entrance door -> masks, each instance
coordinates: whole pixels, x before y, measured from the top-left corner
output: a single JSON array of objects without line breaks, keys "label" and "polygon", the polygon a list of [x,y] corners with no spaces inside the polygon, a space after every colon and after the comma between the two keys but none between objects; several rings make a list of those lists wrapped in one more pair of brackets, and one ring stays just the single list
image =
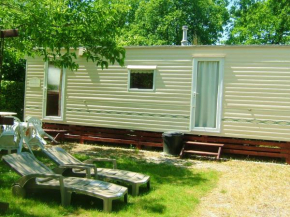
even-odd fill
[{"label": "entrance door", "polygon": [[58,119],[62,118],[63,104],[63,90],[64,86],[63,83],[64,74],[62,69],[56,67],[52,64],[48,64],[46,74],[44,93],[44,118],[51,119]]},{"label": "entrance door", "polygon": [[192,93],[191,120],[190,129],[192,130],[212,132],[219,132],[220,130],[221,113],[222,103],[222,84],[223,78],[222,67],[223,63],[222,59],[218,59],[208,58],[207,59],[195,58],[193,65],[193,78]]}]

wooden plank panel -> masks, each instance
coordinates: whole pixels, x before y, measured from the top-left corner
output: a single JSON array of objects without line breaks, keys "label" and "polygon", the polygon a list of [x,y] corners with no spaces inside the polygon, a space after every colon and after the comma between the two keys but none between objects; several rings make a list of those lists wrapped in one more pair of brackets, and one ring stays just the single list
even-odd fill
[{"label": "wooden plank panel", "polygon": [[290,141],[289,135],[278,135],[267,133],[264,134],[260,133],[260,135],[257,131],[257,133],[247,135],[246,132],[242,131],[236,132],[237,131],[232,131],[228,130],[228,132],[221,135],[222,136],[229,137],[240,138],[262,140],[266,140],[264,139],[275,141],[286,141],[284,142]]},{"label": "wooden plank panel", "polygon": [[285,153],[286,151],[286,149],[274,148],[259,147],[251,146],[235,145],[225,144],[224,148],[230,149],[241,150],[256,151],[263,152],[280,153]]},{"label": "wooden plank panel", "polygon": [[290,142],[277,142],[271,141],[253,140],[245,139],[233,138],[219,137],[203,136],[199,136],[187,134],[185,137],[185,140],[193,141],[210,142],[214,142],[226,144],[244,144],[260,146],[267,146],[280,147],[286,149],[286,148],[290,148]]},{"label": "wooden plank panel", "polygon": [[236,150],[228,149],[224,148],[223,151],[223,153],[236,154],[248,155],[253,156],[271,157],[285,158],[288,156],[285,154],[276,153],[264,152],[251,151],[241,150]]}]

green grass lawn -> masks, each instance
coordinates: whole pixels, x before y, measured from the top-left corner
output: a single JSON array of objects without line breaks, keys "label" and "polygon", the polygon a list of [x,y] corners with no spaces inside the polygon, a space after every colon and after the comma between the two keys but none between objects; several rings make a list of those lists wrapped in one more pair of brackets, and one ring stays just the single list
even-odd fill
[{"label": "green grass lawn", "polygon": [[[60,193],[51,191],[47,192],[40,192],[32,194],[28,194],[25,198],[13,197],[11,190],[11,185],[20,177],[7,166],[1,160],[0,165],[0,201],[9,203],[9,209],[6,213],[6,216],[94,216],[151,216],[189,216],[193,214],[199,202],[200,198],[216,186],[218,178],[218,173],[210,170],[200,170],[177,167],[173,165],[150,163],[132,158],[129,156],[116,157],[118,164],[118,168],[143,173],[151,176],[151,190],[147,192],[146,185],[140,188],[140,195],[136,197],[129,196],[127,205],[121,200],[113,201],[113,213],[107,214],[102,212],[102,200],[82,195],[73,195],[71,206],[65,208],[60,205]],[[38,159],[52,167],[54,165],[39,152],[35,152]],[[87,156],[77,154],[76,157],[82,160],[86,159]]]}]

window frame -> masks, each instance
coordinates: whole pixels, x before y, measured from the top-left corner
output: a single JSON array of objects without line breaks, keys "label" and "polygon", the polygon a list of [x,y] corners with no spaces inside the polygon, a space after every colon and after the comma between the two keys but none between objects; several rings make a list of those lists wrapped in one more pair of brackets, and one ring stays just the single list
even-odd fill
[{"label": "window frame", "polygon": [[[156,89],[155,80],[156,82],[156,74],[157,66],[155,65],[148,66],[140,65],[129,65],[127,66],[128,72],[128,83],[127,88],[128,92],[154,92]],[[131,71],[133,70],[152,70],[153,72],[153,85],[152,89],[146,89],[132,88],[130,87],[131,79]]]},{"label": "window frame", "polygon": [[[190,118],[189,131],[194,132],[206,132],[221,133],[221,126],[223,102],[224,74],[224,66],[225,58],[224,56],[218,57],[193,57],[192,79],[191,92],[191,99],[190,114]],[[218,86],[217,107],[216,122],[216,126],[215,128],[203,127],[195,127],[195,112],[196,104],[195,106],[196,100],[193,94],[196,94],[197,82],[197,78],[198,62],[200,62],[201,61],[218,61],[219,63],[219,71]]]},{"label": "window frame", "polygon": [[45,70],[43,88],[43,99],[42,112],[42,116],[43,120],[55,120],[62,121],[64,120],[64,116],[65,96],[66,75],[66,71],[64,67],[60,68],[62,72],[61,91],[61,100],[60,107],[61,105],[60,112],[60,116],[48,116],[46,115],[47,105],[47,94],[48,76],[49,64],[54,65],[53,63],[45,62]]}]

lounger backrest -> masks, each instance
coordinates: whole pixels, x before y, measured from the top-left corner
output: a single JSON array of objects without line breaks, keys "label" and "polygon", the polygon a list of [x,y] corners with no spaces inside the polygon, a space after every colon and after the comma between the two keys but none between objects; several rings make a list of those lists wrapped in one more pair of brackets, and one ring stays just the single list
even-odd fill
[{"label": "lounger backrest", "polygon": [[22,176],[32,174],[54,174],[54,172],[49,168],[45,165],[39,161],[30,153],[26,152],[23,152],[19,154],[13,153],[15,154],[5,155],[1,158],[13,169],[20,175]]},{"label": "lounger backrest", "polygon": [[48,148],[42,149],[43,152],[57,164],[59,165],[70,164],[81,164],[83,163],[71,155],[66,151],[63,149],[59,147],[51,147],[53,148]]},{"label": "lounger backrest", "polygon": [[28,117],[27,120],[29,127],[31,123],[32,127],[33,126],[36,131],[35,133],[37,133],[41,136],[43,136],[45,133],[43,129],[42,128],[42,121],[40,119],[33,117]]},{"label": "lounger backrest", "polygon": [[57,141],[50,135],[46,133],[42,127],[42,121],[39,119],[35,117],[29,117],[29,116],[26,118],[28,126],[33,126],[31,133],[31,137],[34,138],[35,138],[39,141],[36,141],[36,142],[38,145],[40,141],[40,146],[46,145],[47,144],[45,140],[44,141],[44,137],[47,137],[54,142],[57,143]]}]

